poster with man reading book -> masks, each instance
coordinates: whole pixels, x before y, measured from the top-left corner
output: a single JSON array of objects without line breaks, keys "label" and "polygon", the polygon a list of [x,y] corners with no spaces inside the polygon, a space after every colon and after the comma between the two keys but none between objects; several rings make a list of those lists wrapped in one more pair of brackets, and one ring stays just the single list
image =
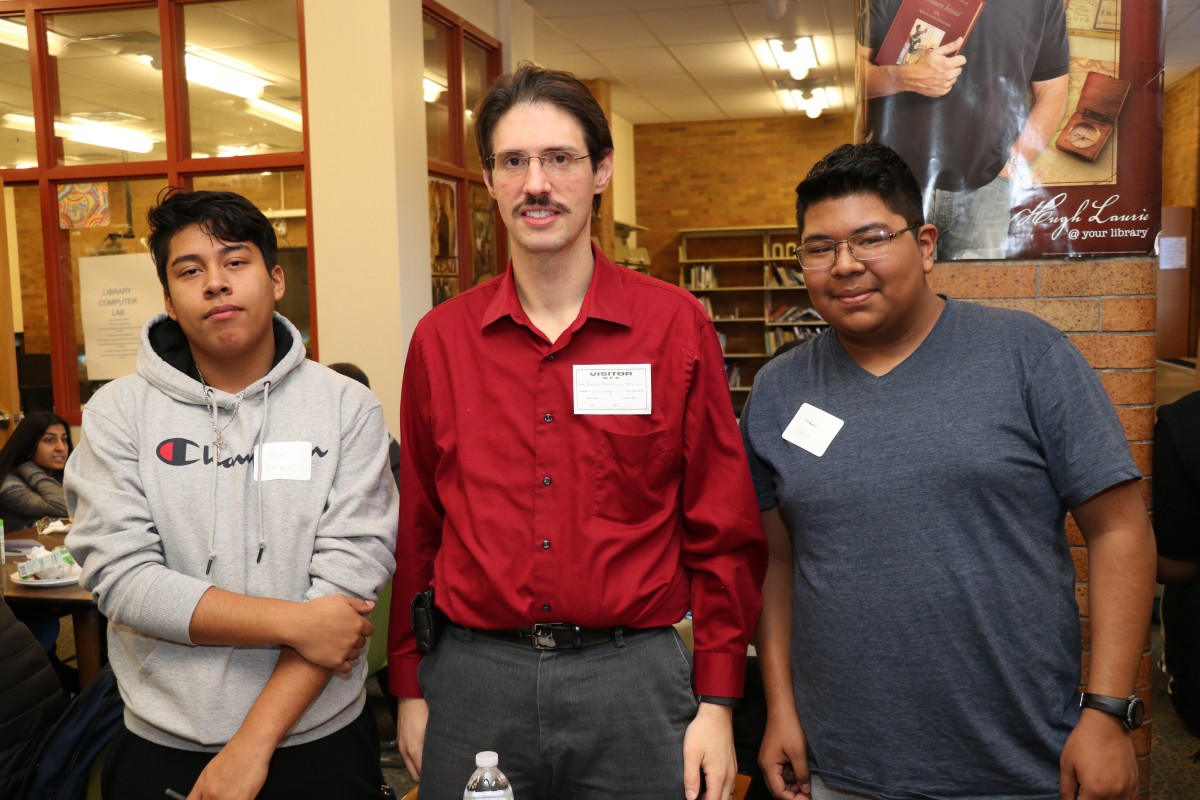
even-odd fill
[{"label": "poster with man reading book", "polygon": [[1141,8],[1115,0],[868,0],[860,26],[859,73],[863,139],[885,143],[903,156],[922,185],[926,217],[943,231],[936,251],[938,260],[1028,258],[1071,255],[1132,255],[1152,253],[1159,229],[1162,123],[1161,7]]}]

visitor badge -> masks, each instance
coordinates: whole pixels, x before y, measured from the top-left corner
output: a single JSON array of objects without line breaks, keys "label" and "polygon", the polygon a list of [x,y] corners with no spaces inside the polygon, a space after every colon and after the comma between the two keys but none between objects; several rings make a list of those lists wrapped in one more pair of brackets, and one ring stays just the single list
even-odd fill
[{"label": "visitor badge", "polygon": [[582,415],[612,414],[641,415],[651,414],[651,364],[601,364],[597,365],[573,365],[574,393],[574,413]]},{"label": "visitor badge", "polygon": [[295,442],[271,442],[261,445],[256,445],[254,449],[254,479],[263,481],[276,480],[298,480],[307,481],[311,476],[312,443],[305,441]]},{"label": "visitor badge", "polygon": [[843,426],[844,421],[812,405],[804,403],[782,434],[782,438],[819,457],[823,456],[829,445]]}]

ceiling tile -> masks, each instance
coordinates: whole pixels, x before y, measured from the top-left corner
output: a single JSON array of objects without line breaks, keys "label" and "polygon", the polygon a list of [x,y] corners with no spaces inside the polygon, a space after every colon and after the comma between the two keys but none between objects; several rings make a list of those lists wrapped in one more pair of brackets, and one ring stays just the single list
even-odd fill
[{"label": "ceiling tile", "polygon": [[758,72],[758,61],[750,47],[743,41],[725,43],[686,45],[676,45],[668,49],[689,72],[714,72],[718,70],[726,70],[740,72]]},{"label": "ceiling tile", "polygon": [[587,53],[575,53],[573,54],[558,54],[551,57],[545,62],[539,57],[539,63],[547,67],[568,72],[581,79],[593,79],[597,78],[611,80],[615,77],[613,73]]},{"label": "ceiling tile", "polygon": [[585,16],[608,13],[627,13],[628,10],[623,0],[524,0],[528,5],[534,8],[537,13],[548,19],[568,17]]},{"label": "ceiling tile", "polygon": [[649,99],[655,99],[669,97],[679,97],[703,93],[697,83],[689,75],[681,74],[677,76],[642,76],[634,78],[624,77],[624,82],[635,92]]},{"label": "ceiling tile", "polygon": [[754,92],[731,94],[716,94],[712,96],[713,101],[731,118],[752,118],[778,116],[782,115],[782,106],[774,91],[758,91]]},{"label": "ceiling tile", "polygon": [[727,0],[625,0],[626,6],[636,12],[669,9],[691,9],[706,6],[719,6],[727,4]]},{"label": "ceiling tile", "polygon": [[642,20],[666,45],[724,42],[739,42],[745,39],[733,16],[725,5],[688,9],[685,13],[678,10],[649,12],[639,15]]},{"label": "ceiling tile", "polygon": [[648,48],[594,51],[592,55],[616,75],[683,75],[683,68],[667,49],[659,47]]},{"label": "ceiling tile", "polygon": [[725,119],[724,113],[705,95],[694,95],[692,96],[655,99],[654,104],[673,121],[696,121]]},{"label": "ceiling tile", "polygon": [[692,76],[707,93],[715,95],[760,91],[771,88],[767,79],[759,73],[722,71],[713,73],[692,73]]},{"label": "ceiling tile", "polygon": [[540,18],[534,18],[534,35],[535,51],[538,58],[548,55],[563,53],[576,53],[581,51],[581,47],[561,34],[553,25]]},{"label": "ceiling tile", "polygon": [[608,50],[655,46],[661,44],[652,32],[635,17],[627,14],[607,14],[600,15],[558,18],[554,23],[562,35],[589,50]]}]

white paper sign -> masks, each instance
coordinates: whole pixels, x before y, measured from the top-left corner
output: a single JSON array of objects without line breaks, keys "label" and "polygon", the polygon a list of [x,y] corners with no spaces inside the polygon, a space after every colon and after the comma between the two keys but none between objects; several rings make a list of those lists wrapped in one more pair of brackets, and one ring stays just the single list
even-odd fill
[{"label": "white paper sign", "polygon": [[844,421],[812,405],[804,403],[782,434],[784,439],[819,457],[823,456],[829,445],[844,425]]},{"label": "white paper sign", "polygon": [[312,444],[306,441],[296,442],[272,442],[256,446],[254,452],[254,480],[309,480],[311,476]]},{"label": "white paper sign", "polygon": [[87,379],[91,381],[114,379],[135,371],[141,329],[150,318],[164,310],[164,294],[149,253],[134,253],[79,258],[80,304],[86,361]]},{"label": "white paper sign", "polygon": [[1161,236],[1159,240],[1159,267],[1162,270],[1185,269],[1187,261],[1186,237],[1179,237]]},{"label": "white paper sign", "polygon": [[651,413],[651,364],[601,364],[597,365],[573,365],[574,391],[574,414],[609,415],[642,415]]}]

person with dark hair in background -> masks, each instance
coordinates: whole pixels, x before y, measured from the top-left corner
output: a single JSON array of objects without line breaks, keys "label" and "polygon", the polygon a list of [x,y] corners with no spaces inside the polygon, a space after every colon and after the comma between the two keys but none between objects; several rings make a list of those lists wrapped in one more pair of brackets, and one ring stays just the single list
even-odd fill
[{"label": "person with dark hair in background", "polygon": [[72,447],[69,425],[53,412],[37,411],[25,416],[0,452],[0,517],[8,531],[28,527],[42,517],[66,517],[68,512],[62,482],[62,475]]},{"label": "person with dark hair in background", "polygon": [[1157,580],[1165,586],[1161,602],[1164,649],[1162,665],[1168,676],[1168,693],[1179,717],[1192,735],[1200,738],[1200,392],[1194,392],[1173,403],[1160,407],[1155,428],[1152,489],[1154,514],[1153,521],[1158,550]]},{"label": "person with dark hair in background", "polygon": [[[330,369],[356,381],[370,389],[369,379],[365,372],[355,364],[347,362],[339,362],[327,365]],[[400,475],[399,463],[400,459],[400,452],[399,443],[389,434],[389,444],[388,449],[389,465],[397,487],[399,487]]]},{"label": "person with dark hair in background", "polygon": [[[24,417],[0,452],[0,515],[6,533],[29,527],[44,517],[64,518],[69,516],[62,482],[64,469],[72,449],[70,427],[62,418],[50,411],[36,411]],[[37,606],[22,606],[13,612],[29,628],[48,656],[64,690],[70,696],[79,690],[78,671],[59,660],[57,652],[57,641],[60,631],[60,609]]]},{"label": "person with dark hair in background", "polygon": [[[919,186],[903,159],[881,143],[840,146],[816,164],[797,188],[798,257],[813,306],[831,328],[760,369],[740,421],[771,551],[756,646],[768,700],[768,720],[760,761],[773,792],[780,798],[1073,798],[1134,798],[1139,790],[1132,733],[1142,722],[1142,701],[1133,692],[1148,625],[1153,590],[1154,544],[1133,460],[1120,421],[1093,370],[1063,332],[1027,313],[960,302],[934,292],[927,282],[939,230],[924,221]],[[1074,565],[1063,524],[1069,510],[1088,545],[1090,664],[1080,696],[1081,638]]]},{"label": "person with dark hair in background", "polygon": [[379,403],[367,389],[307,359],[299,331],[273,309],[285,290],[272,224],[248,199],[226,191],[172,192],[150,211],[149,245],[164,289],[166,310],[143,327],[136,373],[108,383],[93,396],[83,411],[83,442],[68,463],[65,489],[75,520],[67,544],[83,571],[81,580],[109,621],[109,655],[125,704],[124,726],[106,752],[102,789],[108,800],[160,800],[171,791],[196,797],[283,799],[302,797],[378,798],[382,782],[376,726],[365,704],[364,683],[372,601],[394,569],[397,493],[387,468],[387,433]]},{"label": "person with dark hair in background", "polygon": [[[508,227],[512,256],[508,271],[438,306],[419,322],[406,360],[401,407],[401,469],[404,488],[388,659],[393,692],[400,697],[398,743],[423,800],[460,798],[478,751],[494,749],[520,800],[699,797],[703,778],[708,800],[730,796],[736,772],[730,707],[742,692],[748,642],[758,616],[766,551],[714,328],[696,299],[680,288],[615,265],[590,243],[590,220],[613,173],[613,143],[605,115],[586,87],[569,74],[526,65],[492,84],[475,111],[475,133],[487,185]],[[453,622],[423,659],[409,619],[409,602],[432,586],[436,606]],[[694,616],[695,663],[673,627],[690,608]]]}]

